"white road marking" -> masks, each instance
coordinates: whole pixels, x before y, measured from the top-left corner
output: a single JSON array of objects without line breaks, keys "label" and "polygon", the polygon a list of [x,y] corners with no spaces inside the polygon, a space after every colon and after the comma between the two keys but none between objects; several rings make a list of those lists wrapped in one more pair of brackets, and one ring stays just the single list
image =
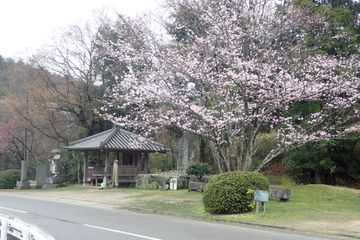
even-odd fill
[{"label": "white road marking", "polygon": [[108,231],[122,234],[136,237],[150,240],[162,240],[162,239],[146,236],[138,234],[136,234],[128,232],[118,230],[102,227],[87,224],[83,224],[83,226],[87,227],[92,228]]},{"label": "white road marking", "polygon": [[2,209],[6,210],[20,213],[26,214],[29,212],[24,211],[11,208],[3,207],[0,206],[0,209]]}]

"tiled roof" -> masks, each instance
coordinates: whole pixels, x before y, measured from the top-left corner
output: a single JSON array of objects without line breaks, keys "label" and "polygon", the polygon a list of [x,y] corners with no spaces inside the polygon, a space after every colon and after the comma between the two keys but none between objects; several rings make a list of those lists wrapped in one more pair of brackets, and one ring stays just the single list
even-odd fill
[{"label": "tiled roof", "polygon": [[114,127],[114,128],[76,141],[71,143],[65,149],[74,150],[97,150],[101,149],[118,150],[128,150],[150,152],[164,152],[168,151],[164,145],[127,131],[122,129],[119,127]]}]

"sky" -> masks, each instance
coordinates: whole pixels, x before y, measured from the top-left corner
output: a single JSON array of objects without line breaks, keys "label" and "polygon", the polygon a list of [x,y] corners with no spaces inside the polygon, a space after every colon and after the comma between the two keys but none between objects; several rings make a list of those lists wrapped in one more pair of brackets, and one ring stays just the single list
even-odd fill
[{"label": "sky", "polygon": [[103,10],[110,12],[118,12],[130,16],[141,15],[147,13],[155,13],[160,7],[162,0],[0,0],[0,55],[17,59],[29,57],[38,49],[45,44],[50,42],[52,38],[58,33],[65,30],[70,24],[79,24],[91,19],[95,12]]}]

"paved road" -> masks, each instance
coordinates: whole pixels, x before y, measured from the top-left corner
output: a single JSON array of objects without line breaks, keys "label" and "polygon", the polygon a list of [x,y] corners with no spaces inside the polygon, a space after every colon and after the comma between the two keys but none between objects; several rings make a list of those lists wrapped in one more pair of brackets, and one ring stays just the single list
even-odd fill
[{"label": "paved road", "polygon": [[306,236],[302,236],[289,233],[270,230],[264,230],[236,225],[230,225],[214,223],[210,223],[170,217],[147,214],[136,213],[124,210],[114,211],[43,201],[21,198],[0,194],[0,212],[2,212],[14,215],[25,221],[33,223],[52,235],[58,240],[145,240],[238,240],[243,239],[255,240],[259,239],[274,240],[310,240],[325,239]]}]

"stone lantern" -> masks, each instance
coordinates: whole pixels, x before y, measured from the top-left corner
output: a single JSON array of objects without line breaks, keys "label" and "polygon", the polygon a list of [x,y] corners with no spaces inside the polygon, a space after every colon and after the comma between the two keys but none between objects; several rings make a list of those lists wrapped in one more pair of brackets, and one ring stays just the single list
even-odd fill
[{"label": "stone lantern", "polygon": [[49,174],[45,181],[45,184],[41,187],[44,189],[52,188],[57,187],[57,186],[60,181],[60,179],[58,175],[59,169],[58,165],[61,158],[61,154],[60,156],[61,151],[58,149],[54,149],[49,153],[51,153],[51,157],[49,159],[49,163],[48,168]]},{"label": "stone lantern", "polygon": [[59,149],[53,149],[51,152],[52,156],[49,160],[50,168],[50,173],[53,175],[57,175],[58,171],[58,162],[60,159],[61,158],[60,151]]}]

